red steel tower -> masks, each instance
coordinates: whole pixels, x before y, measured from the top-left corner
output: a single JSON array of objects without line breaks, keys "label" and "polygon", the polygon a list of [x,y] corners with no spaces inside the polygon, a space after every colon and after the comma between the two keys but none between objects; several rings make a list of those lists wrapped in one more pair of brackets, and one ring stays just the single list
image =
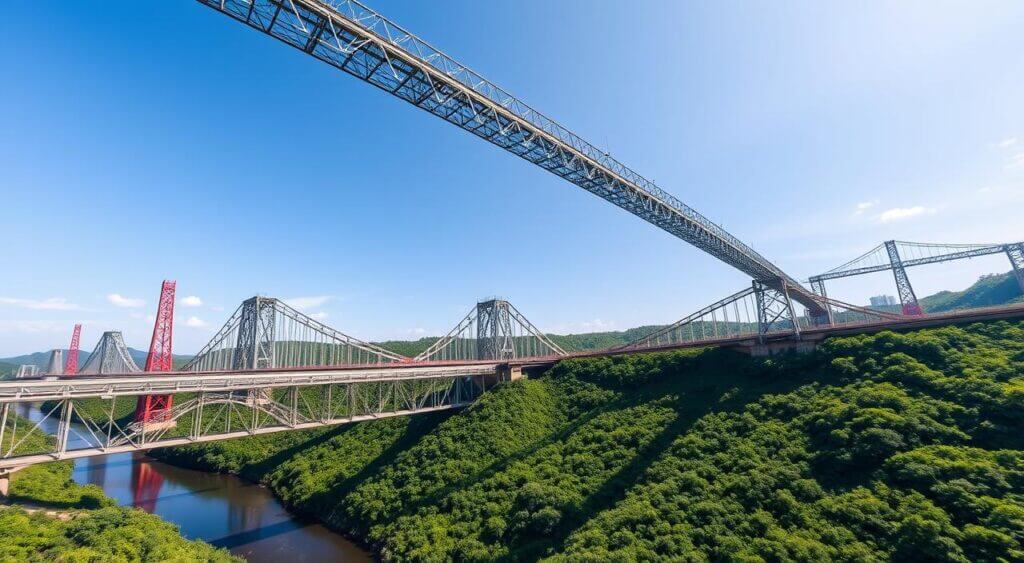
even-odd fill
[{"label": "red steel tower", "polygon": [[[165,280],[162,285],[151,343],[144,370],[148,372],[157,372],[170,371],[172,367],[172,349],[173,315],[176,282],[171,280]],[[159,421],[162,415],[170,411],[173,399],[172,395],[151,395],[138,397],[135,415],[136,421],[144,422]]]},{"label": "red steel tower", "polygon": [[80,337],[81,328],[82,324],[75,324],[71,341],[63,372],[66,375],[75,375],[78,370],[78,357]]}]

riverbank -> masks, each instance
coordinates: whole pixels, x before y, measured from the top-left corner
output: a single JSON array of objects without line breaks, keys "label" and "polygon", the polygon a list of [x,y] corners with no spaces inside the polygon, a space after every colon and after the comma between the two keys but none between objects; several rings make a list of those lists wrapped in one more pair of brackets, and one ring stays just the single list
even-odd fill
[{"label": "riverbank", "polygon": [[288,505],[374,547],[383,559],[528,560],[581,560],[681,558],[903,559],[917,557],[975,560],[1016,559],[1023,555],[1021,520],[1004,516],[1024,513],[1024,446],[1020,432],[1024,414],[1024,323],[997,322],[958,327],[833,339],[811,355],[757,359],[726,351],[685,351],[565,361],[541,377],[502,384],[469,409],[190,446],[157,453],[165,460],[207,470],[234,472],[266,485]]},{"label": "riverbank", "polygon": [[[105,495],[99,487],[75,483],[71,477],[73,466],[71,462],[55,462],[27,468],[14,474],[12,478],[8,503],[0,506],[0,560],[30,561],[41,560],[111,560],[144,561],[168,560],[237,563],[244,560],[232,556],[227,550],[216,548],[204,542],[188,540],[181,536],[177,527],[143,511],[118,506],[115,500]],[[25,441],[26,447],[32,447],[32,443],[50,438],[42,435],[29,435]],[[22,422],[21,428],[32,427]]]}]

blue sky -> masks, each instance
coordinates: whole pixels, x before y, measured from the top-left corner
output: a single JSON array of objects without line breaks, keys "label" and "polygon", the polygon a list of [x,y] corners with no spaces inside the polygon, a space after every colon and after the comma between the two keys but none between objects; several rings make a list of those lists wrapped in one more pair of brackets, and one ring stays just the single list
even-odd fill
[{"label": "blue sky", "polygon": [[[65,345],[73,322],[84,322],[83,347],[90,348],[103,329],[122,329],[130,346],[146,348],[161,279],[178,280],[175,351],[196,352],[242,299],[257,293],[283,297],[345,332],[371,340],[443,333],[483,295],[505,295],[539,327],[556,333],[614,329],[672,321],[749,283],[742,275],[627,213],[446,123],[193,2],[108,1],[100,8],[89,2],[13,2],[0,26],[3,86],[0,90],[0,181],[5,222],[0,283],[0,357]],[[369,4],[601,147],[722,225],[800,279],[846,261],[886,239],[991,243],[1024,238],[1019,216],[1024,202],[1024,5],[1018,2],[869,4],[644,2],[638,9],[611,1],[415,2],[380,0]],[[1009,268],[999,257],[912,273],[919,294],[968,285],[978,274]],[[833,296],[859,302],[878,292],[894,293],[888,276],[835,286]]]}]

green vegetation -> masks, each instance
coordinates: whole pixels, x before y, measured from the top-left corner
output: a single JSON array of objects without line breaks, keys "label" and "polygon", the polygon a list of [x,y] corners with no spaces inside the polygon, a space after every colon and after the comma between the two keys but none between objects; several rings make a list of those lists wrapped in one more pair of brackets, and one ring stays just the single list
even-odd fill
[{"label": "green vegetation", "polygon": [[686,351],[564,361],[541,377],[502,385],[464,412],[372,421],[349,426],[192,446],[163,452],[165,459],[201,468],[236,472],[264,483],[295,508],[376,547],[386,560],[554,559],[575,561],[656,559],[821,560],[1021,560],[1024,548],[1024,323],[998,322],[897,334],[892,333],[833,339],[814,354],[758,359],[725,350]]},{"label": "green vegetation", "polygon": [[17,372],[19,366],[11,363],[4,362],[0,362],[0,380],[9,379],[13,379]]},{"label": "green vegetation", "polygon": [[978,281],[968,288],[962,291],[943,291],[921,299],[921,304],[926,312],[935,312],[991,306],[1024,301],[1021,291],[1013,272],[1002,274],[992,274],[980,277]]},{"label": "green vegetation", "polygon": [[[96,561],[238,561],[225,550],[216,549],[203,542],[186,540],[179,535],[177,527],[136,509],[119,507],[95,485],[79,485],[71,479],[73,464],[66,461],[33,466],[12,474],[9,499],[15,506],[0,506],[0,561],[51,561],[55,560]],[[14,432],[9,431],[4,445],[20,444],[14,451],[20,453],[43,450],[52,438],[35,432],[28,434],[31,423],[19,417]],[[17,505],[33,507],[28,511]]]},{"label": "green vegetation", "polygon": [[6,507],[0,509],[0,561],[125,561],[224,562],[241,560],[204,543],[185,540],[178,533],[177,527],[139,510],[110,507],[71,515],[66,518],[55,518],[39,512],[29,513],[20,508]]}]

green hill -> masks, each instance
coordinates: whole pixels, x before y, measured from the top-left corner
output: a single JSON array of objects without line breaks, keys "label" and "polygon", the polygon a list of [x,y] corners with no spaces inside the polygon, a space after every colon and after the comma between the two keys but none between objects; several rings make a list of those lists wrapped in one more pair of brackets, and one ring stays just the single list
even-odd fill
[{"label": "green hill", "polygon": [[859,560],[1009,561],[1024,559],[1024,352],[1024,322],[995,322],[969,326],[831,339],[813,354],[758,359],[727,350],[695,350],[563,361],[545,374],[499,386],[470,408],[456,413],[438,413],[184,447],[156,453],[173,463],[238,473],[265,484],[295,509],[373,546],[385,561],[552,560],[556,561],[715,560]]},{"label": "green hill", "polygon": [[1013,272],[1002,274],[991,274],[980,277],[973,285],[962,291],[943,291],[919,300],[925,312],[938,312],[989,306],[1020,302],[1024,301],[1020,287]]}]

